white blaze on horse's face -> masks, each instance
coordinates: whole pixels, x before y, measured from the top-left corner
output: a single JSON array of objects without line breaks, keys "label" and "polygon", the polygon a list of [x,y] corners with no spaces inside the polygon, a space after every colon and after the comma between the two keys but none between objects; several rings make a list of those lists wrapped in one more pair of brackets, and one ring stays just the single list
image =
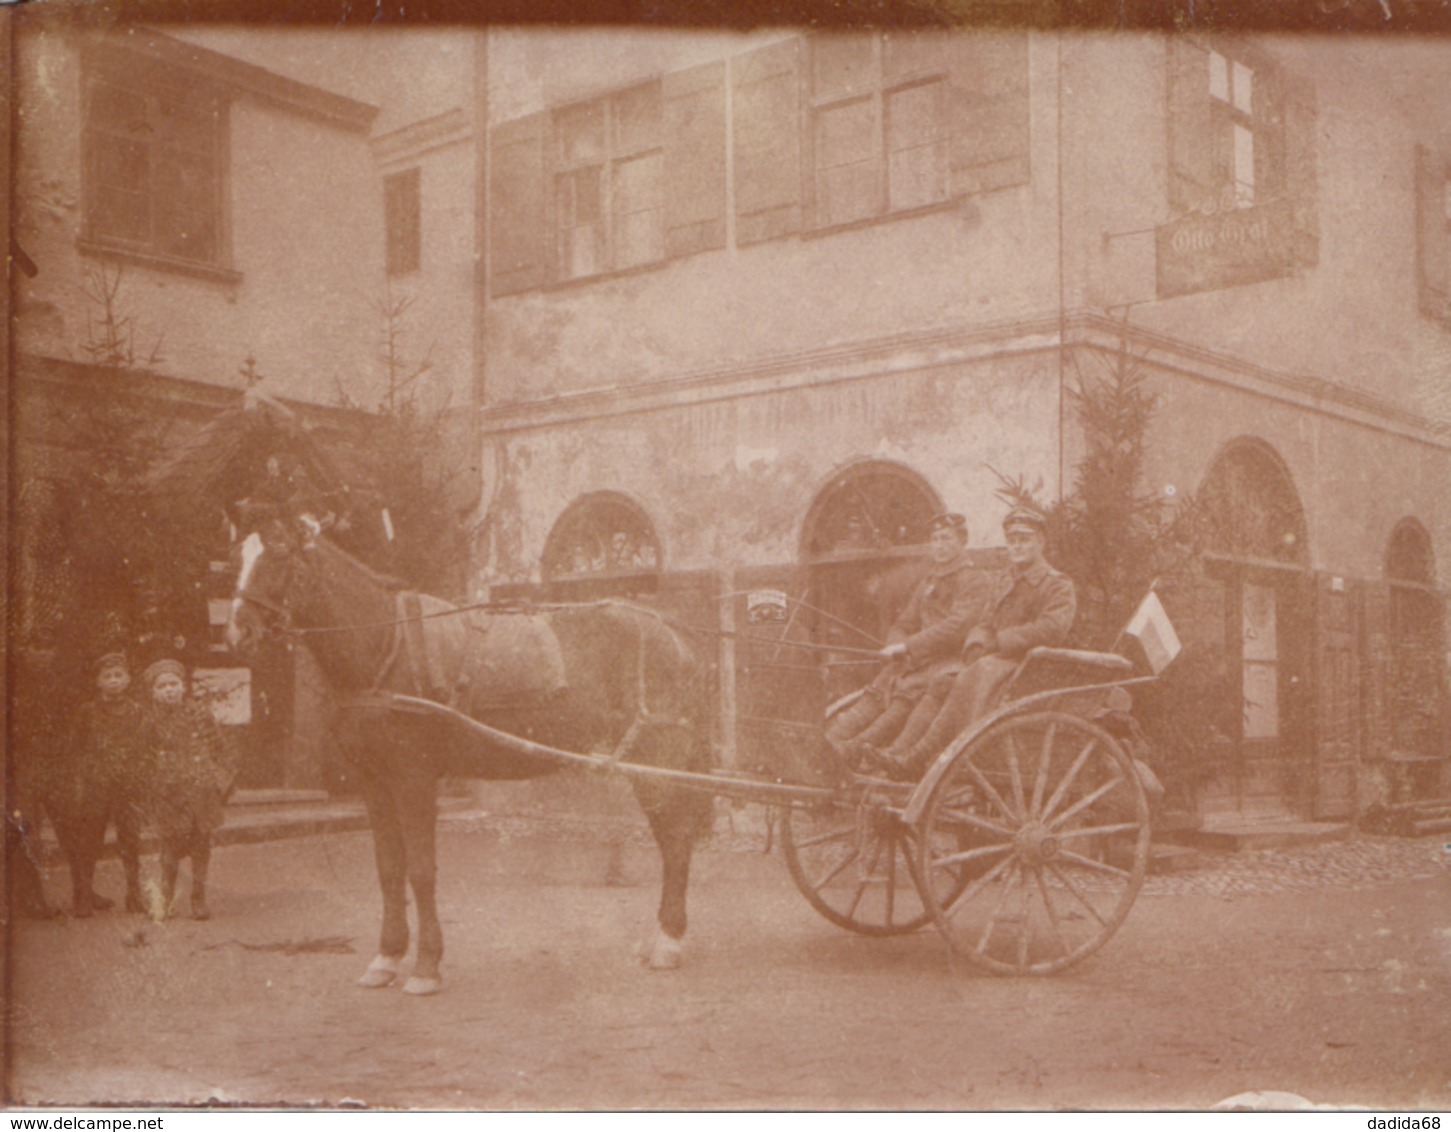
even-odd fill
[{"label": "white blaze on horse's face", "polygon": [[237,618],[242,605],[244,595],[252,579],[255,568],[265,549],[265,545],[259,534],[254,531],[242,542],[240,549],[241,564],[230,610],[225,639],[229,647],[235,649],[242,641],[243,633],[238,624]]}]

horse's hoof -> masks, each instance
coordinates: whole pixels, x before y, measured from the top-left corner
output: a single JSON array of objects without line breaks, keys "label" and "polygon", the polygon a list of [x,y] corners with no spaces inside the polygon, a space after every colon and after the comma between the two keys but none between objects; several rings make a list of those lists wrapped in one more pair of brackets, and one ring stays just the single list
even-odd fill
[{"label": "horse's hoof", "polygon": [[403,989],[404,993],[417,996],[425,996],[439,993],[442,988],[441,978],[435,977],[431,978],[412,976],[406,980]]},{"label": "horse's hoof", "polygon": [[646,949],[645,962],[650,970],[672,970],[681,967],[683,948],[681,941],[667,935],[660,930]]},{"label": "horse's hoof", "polygon": [[401,961],[383,956],[376,956],[363,975],[359,978],[358,985],[368,988],[385,988],[394,985],[400,972]]}]

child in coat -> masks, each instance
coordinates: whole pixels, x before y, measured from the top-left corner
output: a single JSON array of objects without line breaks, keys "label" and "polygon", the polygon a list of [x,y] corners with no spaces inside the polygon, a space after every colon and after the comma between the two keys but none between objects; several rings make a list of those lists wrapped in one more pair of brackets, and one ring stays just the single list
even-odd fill
[{"label": "child in coat", "polygon": [[192,865],[191,914],[195,920],[210,919],[206,890],[212,834],[223,822],[225,801],[236,773],[221,728],[208,709],[188,696],[186,668],[178,661],[166,658],[149,666],[142,677],[152,696],[149,731],[153,750],[152,814],[161,848],[162,916],[171,916],[180,861],[189,856]]},{"label": "child in coat", "polygon": [[108,824],[116,823],[118,854],[125,870],[127,912],[144,912],[139,873],[145,783],[148,776],[144,709],[128,694],[132,675],[124,653],[107,653],[96,661],[97,696],[78,707],[65,748],[60,785],[55,792],[56,812],[52,816],[70,864],[74,916],[88,918],[96,908],[104,910],[113,903],[93,890],[95,866],[101,854]]}]

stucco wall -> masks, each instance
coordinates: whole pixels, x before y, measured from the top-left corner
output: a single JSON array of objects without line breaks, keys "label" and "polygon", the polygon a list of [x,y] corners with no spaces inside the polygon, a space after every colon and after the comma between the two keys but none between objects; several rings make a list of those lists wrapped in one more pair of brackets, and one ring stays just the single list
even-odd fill
[{"label": "stucco wall", "polygon": [[1291,76],[1314,82],[1316,103],[1318,263],[1286,278],[1157,300],[1152,228],[1171,219],[1166,184],[1167,95],[1165,39],[1135,36],[1070,38],[1066,43],[1065,145],[1073,152],[1066,160],[1065,207],[1070,218],[1071,291],[1092,308],[1129,305],[1133,322],[1271,367],[1335,381],[1390,399],[1403,407],[1451,421],[1451,331],[1420,314],[1418,301],[1414,151],[1419,143],[1451,153],[1451,109],[1431,78],[1448,64],[1445,46],[1346,38],[1267,38],[1261,44]]},{"label": "stucco wall", "polygon": [[613,490],[634,498],[654,522],[667,571],[766,565],[798,560],[806,511],[833,475],[857,459],[893,460],[921,474],[949,506],[969,515],[972,546],[999,546],[1002,505],[993,495],[998,482],[987,467],[1052,482],[1056,464],[1057,376],[1043,357],[1029,357],[893,375],[596,421],[566,429],[542,429],[495,440],[502,475],[494,502],[492,558],[482,568],[483,581],[537,580],[539,556],[553,522],[571,501],[588,492]]},{"label": "stucco wall", "polygon": [[[1043,116],[1052,114],[1055,65],[1052,42],[1034,37],[1031,44],[1031,183],[972,196],[943,211],[893,218],[820,235],[792,236],[738,248],[733,239],[734,196],[727,189],[727,247],[665,262],[627,275],[600,277],[490,301],[488,320],[491,402],[545,397],[563,391],[641,383],[813,349],[923,330],[1021,319],[1056,310],[1057,288],[1054,136]],[[714,58],[732,58],[768,38],[680,32],[661,34],[498,32],[490,45],[494,120],[499,121]]]}]

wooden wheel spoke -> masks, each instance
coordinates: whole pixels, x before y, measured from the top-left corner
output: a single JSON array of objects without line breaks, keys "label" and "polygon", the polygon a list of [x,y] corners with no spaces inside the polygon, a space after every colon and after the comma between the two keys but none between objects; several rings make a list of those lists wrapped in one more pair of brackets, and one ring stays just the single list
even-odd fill
[{"label": "wooden wheel spoke", "polygon": [[1007,856],[962,891],[945,911],[946,917],[950,919],[957,914],[965,904],[972,900],[980,891],[994,880],[1013,860],[1013,856]]},{"label": "wooden wheel spoke", "polygon": [[965,761],[964,766],[967,773],[971,776],[978,786],[999,808],[1002,813],[1018,822],[1022,822],[1022,816],[1020,812],[1016,812],[1006,802],[998,791],[977,766],[970,761]]},{"label": "wooden wheel spoke", "polygon": [[1116,774],[1113,778],[1082,798],[1072,806],[1048,822],[1050,828],[1056,830],[1065,822],[1094,803],[1107,794],[1116,789],[1125,781],[1122,774]]},{"label": "wooden wheel spoke", "polygon": [[1042,753],[1035,779],[1029,815],[1036,818],[1041,814],[1044,794],[1051,762],[1052,749],[1057,729],[1057,723],[1049,723],[1046,729]]},{"label": "wooden wheel spoke", "polygon": [[1004,737],[1008,755],[1008,759],[1013,797],[1017,807],[1017,813],[1025,817],[1028,812],[1019,756],[1020,754],[1016,736],[1010,732]]},{"label": "wooden wheel spoke", "polygon": [[953,812],[943,816],[984,831],[1009,839],[1014,837],[1014,831],[985,819],[975,814]]},{"label": "wooden wheel spoke", "polygon": [[971,849],[934,858],[931,863],[934,869],[943,869],[993,855],[1013,851],[1014,845],[1009,842],[1004,844],[976,847]]},{"label": "wooden wheel spoke", "polygon": [[1052,936],[1064,955],[1068,955],[1071,949],[1062,933],[1062,927],[1058,917],[1056,906],[1053,902],[1041,869],[1035,872],[1035,879],[1048,916]]},{"label": "wooden wheel spoke", "polygon": [[1063,851],[1058,855],[1064,859],[1072,861],[1076,864],[1102,873],[1124,879],[1130,879],[1132,875],[1130,871],[1102,862],[1093,859],[1072,851]]},{"label": "wooden wheel spoke", "polygon": [[797,840],[796,845],[798,849],[809,849],[833,841],[841,841],[851,839],[855,834],[854,827],[843,825],[821,834]]},{"label": "wooden wheel spoke", "polygon": [[1108,928],[1109,924],[1094,905],[1087,898],[1072,879],[1059,868],[1055,862],[1051,861],[1046,865],[1064,885],[1088,911],[1102,927]]},{"label": "wooden wheel spoke", "polygon": [[859,853],[853,844],[848,853],[832,868],[812,882],[812,886],[819,891],[823,889],[845,871],[859,857]]},{"label": "wooden wheel spoke", "polygon": [[1020,971],[1027,968],[1029,951],[1032,935],[1031,902],[1032,889],[1024,875],[1021,891],[1020,913],[1021,919],[1018,940],[1018,967]]},{"label": "wooden wheel spoke", "polygon": [[1080,827],[1062,831],[1057,831],[1054,836],[1060,841],[1091,836],[1138,831],[1142,824],[1136,821],[1099,826],[1087,827]]},{"label": "wooden wheel spoke", "polygon": [[1039,815],[1040,820],[1047,821],[1075,780],[1097,743],[1097,737],[1090,737],[1074,760],[1064,778],[1060,781]]},{"label": "wooden wheel spoke", "polygon": [[1021,865],[1010,857],[1010,867],[997,903],[983,928],[975,949],[978,954],[984,954],[1001,915],[1014,890],[1013,879],[1021,876]]}]

